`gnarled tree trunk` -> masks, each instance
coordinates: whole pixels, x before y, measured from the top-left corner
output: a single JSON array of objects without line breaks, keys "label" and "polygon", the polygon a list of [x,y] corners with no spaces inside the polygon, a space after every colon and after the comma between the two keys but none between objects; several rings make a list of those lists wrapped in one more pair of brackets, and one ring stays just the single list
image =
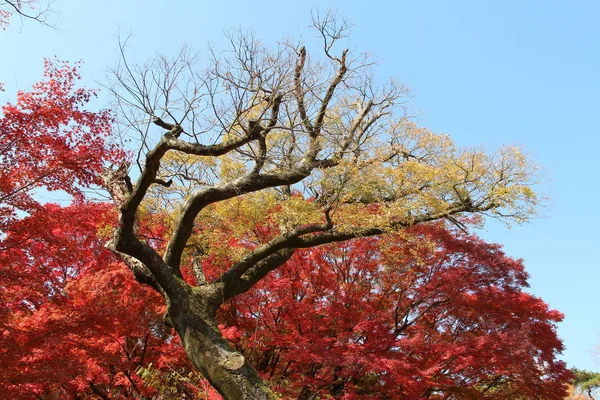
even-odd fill
[{"label": "gnarled tree trunk", "polygon": [[193,290],[189,295],[170,302],[168,310],[168,318],[180,337],[187,355],[193,364],[219,392],[226,400],[271,400],[279,398],[260,377],[257,372],[240,352],[236,351],[222,336],[216,322],[216,310],[220,304],[215,298],[216,293],[210,285]]}]

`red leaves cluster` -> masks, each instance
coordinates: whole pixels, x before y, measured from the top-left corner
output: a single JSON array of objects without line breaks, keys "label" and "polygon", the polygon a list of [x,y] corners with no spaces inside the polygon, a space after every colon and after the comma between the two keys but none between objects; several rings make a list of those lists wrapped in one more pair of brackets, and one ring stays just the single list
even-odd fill
[{"label": "red leaves cluster", "polygon": [[253,292],[234,299],[223,314],[224,333],[242,349],[260,370],[281,391],[291,397],[308,398],[317,395],[329,395],[343,399],[392,398],[487,398],[500,399],[531,398],[562,399],[569,376],[564,364],[555,358],[563,347],[555,332],[555,323],[562,319],[562,314],[548,309],[543,301],[525,292],[527,277],[521,261],[508,258],[497,245],[490,245],[475,237],[449,231],[439,224],[416,227],[404,236],[359,239],[349,243],[298,252],[285,267],[273,273]]},{"label": "red leaves cluster", "polygon": [[[152,362],[179,365],[183,354],[175,343],[166,343],[167,335],[161,322],[163,311],[162,303],[154,292],[138,285],[129,272],[103,245],[116,217],[110,205],[84,202],[81,189],[95,183],[105,163],[122,161],[124,153],[110,143],[112,117],[108,111],[90,112],[86,107],[96,92],[76,87],[79,66],[47,59],[44,70],[44,79],[27,92],[18,92],[15,103],[4,105],[0,119],[0,392],[12,398],[36,398],[50,395],[54,398],[86,397],[126,398],[141,395],[147,390],[135,373],[137,366]],[[39,190],[64,191],[75,197],[73,205],[65,208],[39,202]]]},{"label": "red leaves cluster", "polygon": [[3,277],[0,293],[0,366],[0,393],[10,393],[12,398],[29,398],[53,394],[56,398],[87,397],[94,398],[99,393],[111,399],[139,397],[150,392],[135,373],[137,367],[152,362],[161,366],[167,364],[177,368],[185,363],[185,356],[175,341],[168,341],[171,337],[162,324],[163,302],[154,291],[138,284],[127,269],[104,246],[104,239],[99,234],[112,226],[115,214],[107,204],[83,203],[65,208],[49,205],[13,225],[13,229],[3,241],[0,253],[0,273]]},{"label": "red leaves cluster", "polygon": [[[499,246],[487,244],[477,238],[445,229],[442,225],[426,225],[397,236],[361,239],[338,245],[300,251],[284,267],[270,274],[255,290],[233,299],[219,315],[223,332],[286,398],[307,398],[321,394],[345,399],[530,398],[560,399],[569,376],[563,363],[555,359],[562,347],[553,327],[563,317],[537,298],[524,292],[527,277],[521,261],[504,256]],[[0,291],[1,311],[0,391],[25,398],[52,393],[64,397],[92,398],[100,393],[110,399],[137,398],[154,393],[135,373],[137,366],[152,363],[165,371],[175,368],[183,375],[188,367],[178,343],[162,325],[162,300],[152,291],[137,284],[127,270],[103,246],[104,233],[113,222],[113,215],[107,205],[83,203],[66,208],[50,205],[18,222],[2,242],[0,266],[4,279]],[[204,264],[209,276],[229,261],[219,257],[209,258]],[[147,236],[159,238],[162,227],[147,228]]]},{"label": "red leaves cluster", "polygon": [[19,91],[15,104],[9,103],[3,106],[0,118],[0,231],[6,231],[10,223],[16,219],[19,211],[29,213],[39,208],[39,203],[31,193],[40,188],[51,191],[61,190],[73,195],[79,195],[81,186],[97,183],[99,172],[107,161],[119,161],[124,154],[106,141],[111,131],[112,117],[107,110],[97,112],[87,111],[84,107],[95,94],[94,90],[76,88],[75,84],[79,77],[79,66],[53,60],[46,60],[44,66],[44,79],[33,86],[32,91]]}]

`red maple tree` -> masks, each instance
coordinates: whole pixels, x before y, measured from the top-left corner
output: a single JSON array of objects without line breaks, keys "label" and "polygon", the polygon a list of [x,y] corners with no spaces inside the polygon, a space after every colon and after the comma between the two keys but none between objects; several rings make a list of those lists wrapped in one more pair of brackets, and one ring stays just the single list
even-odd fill
[{"label": "red maple tree", "polygon": [[[111,335],[123,328],[105,331],[118,319],[122,325],[129,319],[135,328],[127,327],[128,334],[137,334],[151,316],[144,314],[126,314],[140,299],[147,298],[142,288],[133,288],[126,274],[104,248],[104,238],[97,236],[98,230],[107,222],[109,206],[83,202],[83,189],[97,182],[97,176],[107,162],[121,162],[125,154],[110,142],[112,118],[108,110],[90,111],[87,106],[96,91],[77,87],[80,66],[47,59],[44,65],[44,79],[28,91],[19,91],[15,102],[4,105],[0,117],[0,273],[0,365],[0,392],[11,398],[21,395],[27,398],[44,393],[66,393],[96,384],[118,386],[115,376],[126,364],[114,350],[108,350]],[[99,288],[108,281],[125,292],[125,298],[109,298],[115,309],[109,312],[98,308],[103,303],[92,288]],[[65,208],[40,202],[39,190],[65,192],[75,197],[73,206]],[[93,353],[112,357],[116,372],[100,371],[95,364]],[[137,336],[132,349],[146,348],[137,344]],[[90,280],[91,272],[99,272]],[[78,358],[70,357],[79,352]]]},{"label": "red maple tree", "polygon": [[97,91],[77,87],[76,83],[79,78],[79,64],[72,65],[56,60],[46,60],[44,64],[44,79],[34,85],[31,91],[18,91],[15,103],[8,103],[1,108],[0,125],[0,232],[7,231],[11,223],[18,219],[19,212],[30,213],[39,209],[40,204],[33,194],[41,188],[50,191],[64,191],[72,195],[81,196],[81,187],[98,182],[98,176],[106,162],[123,159],[123,153],[108,141],[111,132],[112,118],[108,110],[90,111],[85,108]]},{"label": "red maple tree", "polygon": [[245,353],[277,389],[291,398],[308,399],[326,395],[346,399],[408,399],[483,398],[504,399],[527,398],[562,399],[570,376],[564,363],[555,358],[563,348],[556,334],[555,324],[562,320],[562,314],[552,310],[540,299],[526,292],[527,278],[522,261],[505,256],[499,245],[488,244],[475,236],[445,229],[442,223],[417,226],[404,235],[362,239],[298,252],[282,269],[274,271],[253,291],[233,299],[221,316],[225,334]]},{"label": "red maple tree", "polygon": [[114,213],[107,204],[82,203],[63,208],[51,204],[14,224],[14,228],[2,243],[0,254],[0,271],[4,278],[0,290],[2,326],[2,342],[0,356],[0,392],[10,394],[12,398],[53,395],[62,398],[70,398],[77,394],[110,398],[142,397],[148,391],[135,372],[137,367],[151,362],[177,367],[185,358],[175,342],[165,340],[171,336],[166,332],[161,320],[164,309],[155,293],[135,283],[129,271],[104,247],[103,228],[113,224]]}]

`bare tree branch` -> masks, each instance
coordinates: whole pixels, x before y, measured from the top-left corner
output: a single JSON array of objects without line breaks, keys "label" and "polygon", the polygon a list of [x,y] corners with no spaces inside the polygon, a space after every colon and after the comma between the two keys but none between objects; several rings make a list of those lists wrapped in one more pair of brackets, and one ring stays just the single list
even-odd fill
[{"label": "bare tree branch", "polygon": [[54,1],[50,0],[2,0],[0,3],[0,10],[4,8],[9,10],[8,13],[16,13],[22,20],[24,19],[33,20],[53,29],[55,29],[55,22],[49,19],[56,14],[52,7]]}]

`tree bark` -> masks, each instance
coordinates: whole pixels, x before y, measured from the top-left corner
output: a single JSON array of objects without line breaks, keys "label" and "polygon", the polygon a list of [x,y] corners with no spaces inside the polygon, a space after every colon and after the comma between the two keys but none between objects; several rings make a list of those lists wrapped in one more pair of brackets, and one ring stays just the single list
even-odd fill
[{"label": "tree bark", "polygon": [[279,398],[262,379],[242,354],[233,348],[222,336],[216,322],[216,311],[221,303],[217,297],[222,295],[211,285],[193,288],[188,296],[169,301],[168,312],[170,321],[180,337],[185,350],[188,357],[193,364],[206,378],[217,391],[227,400],[273,400]]}]

